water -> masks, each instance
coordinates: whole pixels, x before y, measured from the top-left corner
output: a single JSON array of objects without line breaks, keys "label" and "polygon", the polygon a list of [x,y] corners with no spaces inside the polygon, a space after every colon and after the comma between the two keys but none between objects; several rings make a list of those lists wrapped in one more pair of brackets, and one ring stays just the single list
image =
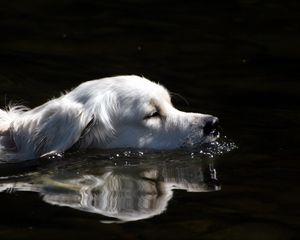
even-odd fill
[{"label": "water", "polygon": [[87,238],[122,239],[297,239],[300,224],[299,201],[299,109],[299,3],[295,1],[233,1],[229,2],[175,1],[138,1],[128,0],[119,2],[105,1],[47,1],[39,2],[33,1],[12,1],[3,3],[0,12],[0,60],[0,102],[2,107],[11,100],[32,107],[37,105],[86,80],[122,74],[139,74],[165,85],[171,91],[184,96],[188,103],[175,95],[173,101],[181,110],[210,113],[220,118],[224,136],[228,137],[215,145],[189,152],[182,151],[153,153],[129,150],[115,151],[90,151],[66,155],[52,159],[42,159],[20,164],[0,165],[0,239],[78,239]]}]

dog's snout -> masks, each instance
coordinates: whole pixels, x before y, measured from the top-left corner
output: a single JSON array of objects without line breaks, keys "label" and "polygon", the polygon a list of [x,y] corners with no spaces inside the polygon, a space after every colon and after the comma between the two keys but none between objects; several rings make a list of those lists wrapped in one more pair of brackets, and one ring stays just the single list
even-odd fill
[{"label": "dog's snout", "polygon": [[205,119],[204,127],[203,128],[204,134],[209,134],[213,132],[219,125],[219,119],[217,117],[211,116]]}]

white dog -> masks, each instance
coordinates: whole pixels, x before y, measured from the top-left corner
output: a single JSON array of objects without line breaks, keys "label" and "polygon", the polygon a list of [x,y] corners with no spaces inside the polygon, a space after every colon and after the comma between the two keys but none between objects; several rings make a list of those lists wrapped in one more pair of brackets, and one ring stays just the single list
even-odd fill
[{"label": "white dog", "polygon": [[8,111],[0,110],[0,159],[7,161],[13,160],[17,161],[37,158],[47,154],[63,152],[74,148],[79,149],[96,148],[101,149],[118,148],[167,149],[173,149],[192,146],[213,141],[220,135],[216,129],[219,119],[210,115],[182,112],[172,106],[169,93],[165,88],[144,78],[136,76],[119,76],[86,82],[66,94],[31,110],[20,107],[11,107]]}]

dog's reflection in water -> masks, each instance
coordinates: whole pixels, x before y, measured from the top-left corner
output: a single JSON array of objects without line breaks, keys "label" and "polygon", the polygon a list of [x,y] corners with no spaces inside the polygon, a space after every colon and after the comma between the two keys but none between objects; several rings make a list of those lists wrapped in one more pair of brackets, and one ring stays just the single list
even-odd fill
[{"label": "dog's reflection in water", "polygon": [[168,163],[157,165],[120,166],[118,167],[110,165],[97,167],[85,165],[86,170],[82,170],[82,166],[64,169],[63,167],[57,171],[57,167],[50,175],[48,170],[46,174],[39,173],[33,174],[33,177],[11,181],[7,180],[0,182],[0,191],[28,191],[39,192],[45,202],[55,205],[69,207],[83,211],[95,213],[114,218],[118,220],[111,222],[123,222],[134,221],[149,218],[160,214],[166,210],[169,201],[172,197],[174,188],[194,192],[204,192],[221,190],[216,177],[216,171],[213,167],[212,162],[208,163]]}]

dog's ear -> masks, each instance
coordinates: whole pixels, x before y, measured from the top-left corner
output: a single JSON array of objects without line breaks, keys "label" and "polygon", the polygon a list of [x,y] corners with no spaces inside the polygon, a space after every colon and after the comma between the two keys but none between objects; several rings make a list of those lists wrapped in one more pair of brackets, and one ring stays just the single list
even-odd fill
[{"label": "dog's ear", "polygon": [[11,128],[9,127],[4,129],[2,127],[0,130],[1,142],[1,146],[4,148],[6,152],[12,152],[16,151],[16,144],[12,136],[11,135]]},{"label": "dog's ear", "polygon": [[70,103],[61,105],[57,103],[47,106],[45,112],[44,110],[40,119],[39,118],[39,123],[35,128],[34,140],[33,144],[35,149],[34,150],[35,153],[40,156],[46,154],[50,152],[63,152],[71,148],[75,143],[79,141],[83,134],[89,130],[92,125],[94,117],[93,115],[85,111],[81,104],[77,103]]},{"label": "dog's ear", "polygon": [[0,126],[0,136],[4,136],[9,135],[9,128],[5,126]]},{"label": "dog's ear", "polygon": [[95,119],[93,114],[92,117],[92,118],[88,123],[81,133],[81,134],[78,140],[68,149],[67,148],[68,152],[72,152],[77,151],[80,147],[85,136],[88,135],[95,123]]}]

